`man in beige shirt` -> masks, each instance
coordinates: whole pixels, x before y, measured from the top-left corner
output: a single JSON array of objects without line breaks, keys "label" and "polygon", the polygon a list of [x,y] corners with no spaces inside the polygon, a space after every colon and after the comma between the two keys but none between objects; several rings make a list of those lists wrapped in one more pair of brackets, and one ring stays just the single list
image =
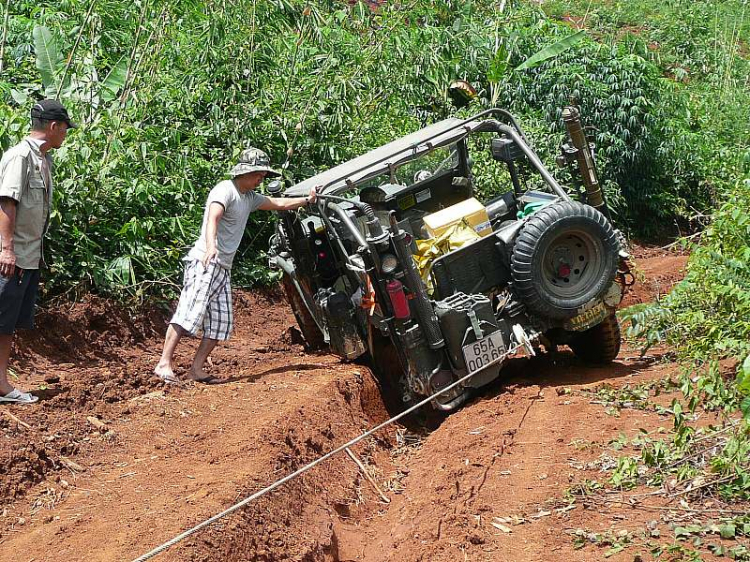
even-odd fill
[{"label": "man in beige shirt", "polygon": [[34,105],[31,111],[32,128],[28,136],[5,153],[0,161],[0,403],[32,403],[38,401],[37,397],[14,388],[6,378],[14,332],[19,328],[32,330],[34,323],[34,313],[39,281],[39,271],[43,264],[43,238],[48,228],[52,197],[52,160],[49,150],[60,148],[66,137],[68,129],[77,127],[70,119],[64,106],[55,100],[44,100]]}]

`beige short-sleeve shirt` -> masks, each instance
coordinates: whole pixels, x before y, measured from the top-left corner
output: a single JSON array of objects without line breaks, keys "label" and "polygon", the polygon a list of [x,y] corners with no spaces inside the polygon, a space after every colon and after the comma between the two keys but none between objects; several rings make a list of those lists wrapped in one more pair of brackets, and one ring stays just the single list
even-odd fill
[{"label": "beige short-sleeve shirt", "polygon": [[[40,150],[40,141],[28,137],[4,153],[0,162],[0,197],[8,197],[17,202],[14,236],[14,251],[16,255],[16,266],[22,269],[39,269],[42,260],[43,248],[43,239],[48,223],[52,197],[52,160],[49,154],[43,156]],[[0,236],[0,246],[4,242]]]}]

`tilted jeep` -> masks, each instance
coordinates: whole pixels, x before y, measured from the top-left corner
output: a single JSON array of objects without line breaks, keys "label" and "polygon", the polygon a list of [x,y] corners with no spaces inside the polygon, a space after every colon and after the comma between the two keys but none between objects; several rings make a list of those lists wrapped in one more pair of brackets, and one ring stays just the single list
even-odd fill
[{"label": "tilted jeep", "polygon": [[[620,351],[620,332],[615,310],[622,299],[629,275],[623,236],[612,226],[596,174],[593,145],[584,132],[577,110],[569,106],[562,113],[568,132],[557,163],[570,168],[573,180],[569,195],[558,183],[531,148],[521,127],[508,111],[490,109],[468,119],[447,118],[283,190],[280,182],[268,186],[272,194],[293,197],[304,196],[315,186],[320,196],[315,204],[302,211],[283,213],[271,242],[270,263],[283,271],[283,286],[308,347],[327,346],[348,361],[368,353],[376,372],[396,383],[405,401],[430,396],[473,372],[470,378],[431,401],[438,410],[452,410],[464,402],[471,390],[497,378],[511,348],[533,354],[542,345],[549,350],[567,344],[578,357],[593,363],[610,363]],[[481,204],[474,196],[490,189],[477,183],[490,176],[496,196]],[[488,169],[479,173],[480,159]]]}]

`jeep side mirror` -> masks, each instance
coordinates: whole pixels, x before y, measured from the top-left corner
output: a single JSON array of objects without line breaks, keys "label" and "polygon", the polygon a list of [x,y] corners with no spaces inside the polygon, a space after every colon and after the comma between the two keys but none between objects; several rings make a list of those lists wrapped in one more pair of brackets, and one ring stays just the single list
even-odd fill
[{"label": "jeep side mirror", "polygon": [[494,159],[500,161],[508,163],[519,159],[523,157],[523,153],[513,139],[503,136],[503,137],[491,139],[491,152]]}]

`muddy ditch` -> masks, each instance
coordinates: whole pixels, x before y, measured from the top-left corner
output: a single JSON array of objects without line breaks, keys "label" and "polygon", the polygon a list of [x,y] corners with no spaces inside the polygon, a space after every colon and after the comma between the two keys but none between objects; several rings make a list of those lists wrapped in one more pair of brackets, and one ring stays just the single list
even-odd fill
[{"label": "muddy ditch", "polygon": [[[166,559],[199,561],[254,560],[265,562],[295,560],[335,562],[340,560],[336,525],[341,520],[366,518],[385,506],[378,493],[352,459],[342,453],[332,458],[256,501],[236,514],[189,539],[168,555]],[[237,498],[247,497],[273,481],[293,472],[389,417],[381,398],[379,385],[366,367],[341,373],[342,378],[331,385],[331,389],[320,389],[318,399],[301,407],[267,438],[267,447],[272,453],[266,475],[237,491]],[[379,479],[392,468],[390,453],[397,445],[395,427],[383,430],[351,448],[366,470]]]},{"label": "muddy ditch", "polygon": [[[430,416],[431,429],[413,430],[393,425],[355,451],[390,501],[386,504],[345,454],[330,460],[185,543],[168,555],[166,559],[208,562],[230,560],[344,562],[422,560],[454,560],[465,553],[471,560],[542,560],[546,548],[563,549],[571,542],[566,534],[552,533],[544,523],[527,527],[539,542],[530,550],[506,542],[492,522],[496,517],[513,516],[555,515],[565,508],[564,489],[597,473],[596,455],[570,446],[583,435],[604,445],[617,426],[582,394],[572,397],[573,390],[624,381],[648,366],[640,361],[611,369],[585,367],[568,352],[557,355],[515,360],[506,367],[508,375],[451,416]],[[342,430],[332,431],[330,421],[313,408],[300,409],[271,444],[277,451],[271,473],[280,478],[365,430],[365,419],[370,427],[388,416],[380,398],[380,388],[365,368],[362,376],[338,385],[340,396],[329,403]],[[569,525],[571,514],[562,511],[554,525]],[[249,496],[263,486],[259,483],[238,493],[238,498]],[[587,471],[570,469],[571,463],[594,467]],[[343,421],[348,417],[359,422],[354,424]],[[639,423],[636,415],[628,423]],[[646,376],[665,376],[658,372]]]}]

